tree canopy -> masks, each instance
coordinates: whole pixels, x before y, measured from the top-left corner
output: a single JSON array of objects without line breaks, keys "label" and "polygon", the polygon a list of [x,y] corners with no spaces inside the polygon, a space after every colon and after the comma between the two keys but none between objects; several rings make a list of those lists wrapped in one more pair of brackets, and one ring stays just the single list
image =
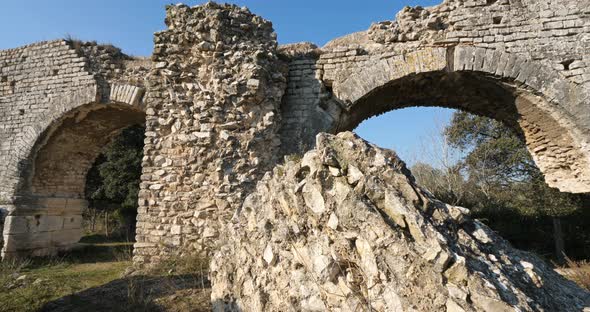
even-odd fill
[{"label": "tree canopy", "polygon": [[106,146],[103,152],[97,159],[87,175],[86,190],[86,196],[90,203],[91,208],[101,210],[114,210],[124,226],[133,226],[137,212],[137,204],[142,165],[145,128],[138,125],[125,128],[110,144]]},{"label": "tree canopy", "polygon": [[458,163],[454,173],[448,172],[443,174],[456,174],[460,172],[463,182],[462,189],[468,193],[464,198],[463,203],[480,210],[491,209],[509,209],[514,210],[521,214],[527,215],[559,217],[571,214],[580,208],[580,196],[563,193],[547,186],[542,173],[535,164],[531,155],[526,148],[523,137],[515,130],[498,121],[486,117],[473,115],[459,110],[454,114],[450,123],[444,130],[444,134],[452,148],[459,149],[466,156]]},{"label": "tree canopy", "polygon": [[[436,168],[423,163],[417,164],[411,169],[419,182],[441,199],[450,203],[470,208],[475,215],[505,236],[527,241],[546,238],[539,234],[540,229],[530,228],[531,233],[524,233],[526,225],[518,226],[522,219],[533,220],[552,220],[555,231],[561,232],[560,218],[586,213],[584,207],[588,201],[587,196],[562,193],[546,184],[542,173],[535,164],[525,145],[523,136],[519,132],[495,120],[459,111],[454,114],[449,125],[442,132],[451,148],[458,149],[463,156],[459,162],[444,169]],[[561,234],[555,232],[551,235],[558,241]]]}]

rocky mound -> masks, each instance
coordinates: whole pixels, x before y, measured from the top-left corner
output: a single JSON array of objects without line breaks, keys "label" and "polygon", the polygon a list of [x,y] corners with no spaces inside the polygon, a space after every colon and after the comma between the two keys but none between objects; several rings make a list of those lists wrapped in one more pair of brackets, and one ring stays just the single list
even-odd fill
[{"label": "rocky mound", "polygon": [[469,217],[468,210],[442,203],[416,185],[413,177],[394,153],[371,145],[351,133],[335,135],[318,134],[316,149],[309,152],[300,160],[291,160],[266,175],[233,218],[233,222],[226,231],[229,242],[214,257],[211,269],[213,306],[215,311],[582,311],[590,302],[590,294],[563,278],[535,256],[515,249],[483,224]]}]

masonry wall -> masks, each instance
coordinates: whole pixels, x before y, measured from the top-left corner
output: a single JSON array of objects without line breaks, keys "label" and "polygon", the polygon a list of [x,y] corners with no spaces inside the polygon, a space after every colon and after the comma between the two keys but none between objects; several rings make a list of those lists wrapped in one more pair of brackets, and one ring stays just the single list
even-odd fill
[{"label": "masonry wall", "polygon": [[85,70],[86,62],[64,40],[34,44],[16,49],[0,51],[0,118],[2,122],[0,126],[0,161],[3,165],[0,168],[0,202],[12,202],[19,184],[22,172],[28,168],[30,164],[29,153],[36,140],[52,121],[58,118],[66,111],[73,108],[74,102],[82,103],[94,101],[96,97],[96,80]]},{"label": "masonry wall", "polygon": [[147,111],[145,148],[134,259],[137,263],[156,261],[163,256],[178,253],[209,252],[224,241],[223,225],[240,206],[243,198],[261,177],[278,159],[280,115],[279,108],[285,85],[286,68],[276,55],[276,38],[271,23],[236,6],[209,4],[196,7],[182,5],[168,6],[166,20],[168,30],[155,34],[154,69],[150,74],[149,91],[146,97]]},{"label": "masonry wall", "polygon": [[[283,116],[281,137],[283,142],[289,144],[283,144],[283,153],[287,155],[311,148],[315,143],[314,134],[322,130],[329,131],[332,125],[333,120],[320,106],[323,102],[322,94],[326,94],[326,89],[320,82],[317,61],[314,57],[304,57],[293,60],[289,63],[289,80],[287,90],[283,100],[281,115]],[[301,122],[303,120],[307,121],[305,123]]]},{"label": "masonry wall", "polygon": [[495,48],[510,53],[526,55],[534,60],[540,60],[548,66],[557,70],[576,83],[588,85],[590,81],[589,56],[587,52],[590,47],[590,8],[588,1],[568,0],[564,1],[550,0],[489,0],[463,1],[449,0],[438,6],[424,9],[418,8],[406,8],[397,15],[395,22],[383,22],[372,26],[368,33],[371,40],[380,44],[428,41],[436,45],[451,44],[470,44],[485,48]]},{"label": "masonry wall", "polygon": [[47,255],[72,247],[82,235],[81,223],[82,211],[87,205],[83,193],[86,172],[105,143],[117,129],[135,123],[144,123],[140,112],[125,120],[123,111],[141,111],[128,104],[138,106],[142,93],[138,88],[124,83],[138,71],[136,66],[124,67],[129,63],[136,62],[114,47],[76,41],[57,40],[38,43],[14,49],[0,51],[0,164],[0,210],[4,211],[2,222],[4,245],[2,251],[2,257],[26,255]]},{"label": "masonry wall", "polygon": [[[314,68],[314,72],[301,76],[301,60],[295,60],[290,64],[293,90],[288,93],[304,89],[306,85],[328,85],[337,84],[352,74],[370,66],[382,59],[389,58],[430,46],[446,47],[464,45],[493,49],[538,61],[587,91],[590,87],[589,51],[590,47],[590,7],[583,1],[514,1],[503,0],[493,1],[481,0],[479,1],[446,1],[439,6],[428,8],[406,8],[399,13],[394,21],[388,21],[375,24],[366,32],[357,33],[333,40],[324,47],[316,50],[315,63],[312,58],[307,68]],[[583,112],[586,108],[585,102],[581,101],[564,108],[585,127],[590,126],[590,119]],[[318,93],[303,104],[300,96],[296,101],[288,100],[288,110],[295,111],[309,107],[310,113],[300,113],[300,115],[312,114],[316,107],[313,102],[320,103]]]},{"label": "masonry wall", "polygon": [[[565,163],[576,167],[579,162],[582,167],[557,175],[564,179],[575,176],[587,182],[570,181],[562,184],[567,191],[588,189],[589,171],[587,164],[590,159],[590,117],[587,113],[590,73],[588,69],[590,20],[589,6],[583,1],[511,1],[505,0],[451,1],[429,8],[406,8],[396,15],[396,20],[374,24],[368,31],[356,33],[333,40],[324,47],[309,51],[309,47],[284,47],[288,50],[300,49],[301,53],[291,52],[289,87],[283,105],[283,116],[286,121],[282,129],[283,153],[288,154],[307,149],[297,143],[312,142],[315,134],[324,131],[333,132],[352,129],[360,122],[353,116],[359,108],[355,101],[382,86],[376,82],[396,79],[396,70],[411,76],[432,68],[430,50],[441,49],[448,59],[442,61],[441,72],[454,71],[453,58],[482,60],[492,54],[499,56],[492,66],[500,73],[491,78],[502,84],[506,82],[517,88],[525,84],[514,81],[516,77],[501,77],[506,74],[522,69],[538,79],[529,90],[514,91],[515,96],[521,92],[529,92],[544,99],[532,101],[545,108],[523,108],[522,114],[529,114],[527,121],[521,120],[509,105],[497,107],[495,112],[488,113],[466,101],[444,101],[445,94],[433,94],[432,101],[410,101],[411,96],[400,106],[389,105],[389,110],[410,105],[431,105],[465,109],[500,119],[526,129],[527,143],[532,152],[544,154],[534,155],[543,169],[556,170]],[[383,105],[368,102],[359,110],[371,112],[365,118],[384,113]],[[466,53],[484,53],[458,56],[455,51],[465,47],[479,47]],[[422,93],[435,87],[426,83],[421,91],[409,91],[410,85],[400,93]],[[583,155],[570,155],[570,151],[584,149]],[[566,132],[573,138],[556,138]],[[466,88],[454,87],[456,93],[464,92]],[[553,103],[545,106],[542,101]],[[565,143],[573,140],[578,143]]]},{"label": "masonry wall", "polygon": [[[407,77],[414,88],[452,72],[470,70],[478,75],[454,75],[466,82],[470,78],[508,90],[516,110],[496,109],[498,118],[511,114],[514,124],[524,129],[530,147],[554,167],[566,162],[583,164],[565,173],[580,181],[590,181],[584,170],[590,158],[590,119],[588,97],[590,86],[590,3],[583,1],[478,0],[472,1],[449,0],[433,8],[405,8],[395,20],[374,24],[369,30],[335,39],[321,49],[307,43],[278,47],[271,23],[240,7],[210,3],[195,7],[180,5],[167,7],[167,30],[156,34],[152,60],[130,58],[114,47],[64,40],[40,43],[0,52],[0,179],[0,208],[8,211],[3,236],[14,250],[43,250],[50,232],[65,246],[72,244],[61,230],[75,230],[85,203],[82,192],[85,172],[99,148],[106,136],[98,131],[84,137],[75,136],[110,122],[112,131],[146,118],[146,140],[134,261],[143,264],[176,252],[211,251],[224,241],[224,226],[262,176],[286,155],[311,149],[317,133],[351,129],[363,119],[386,111],[372,106],[371,96],[391,87],[389,80]],[[67,141],[85,142],[91,152],[74,161],[76,167],[65,177],[68,156],[59,147]],[[462,87],[455,92],[473,100],[453,107],[465,108],[483,97]],[[40,227],[35,232],[21,229]],[[37,215],[48,220],[38,223]]]}]

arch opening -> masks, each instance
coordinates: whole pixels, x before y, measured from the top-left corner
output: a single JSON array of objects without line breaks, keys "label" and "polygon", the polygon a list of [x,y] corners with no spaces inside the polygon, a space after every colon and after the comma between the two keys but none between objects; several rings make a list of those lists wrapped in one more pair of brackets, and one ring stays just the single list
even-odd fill
[{"label": "arch opening", "polygon": [[[357,127],[362,121],[395,109],[417,106],[436,106],[461,110],[501,121],[516,132],[524,141],[536,164],[542,171],[549,186],[557,188],[564,192],[579,193],[590,192],[590,157],[581,134],[577,133],[568,116],[560,111],[541,96],[512,82],[478,72],[465,71],[451,72],[442,70],[408,75],[376,87],[357,100],[349,104],[338,122],[335,132],[351,130]],[[339,94],[336,89],[336,97],[347,98],[347,94]]]},{"label": "arch opening", "polygon": [[125,129],[133,125],[145,125],[145,113],[137,107],[125,104],[113,103],[109,104],[95,103],[81,106],[65,114],[51,125],[46,130],[38,139],[30,154],[29,164],[23,170],[13,209],[6,218],[4,225],[4,245],[2,251],[3,258],[26,256],[43,256],[52,255],[71,248],[79,241],[83,234],[82,223],[82,211],[88,207],[85,192],[87,173],[106,146]]},{"label": "arch opening", "polygon": [[91,237],[103,239],[109,241],[124,242],[128,244],[135,241],[136,225],[138,210],[138,201],[142,170],[143,151],[145,140],[145,126],[137,124],[126,128],[105,147],[88,172],[86,177],[85,190],[85,198],[88,202],[88,208],[83,211],[83,228]]},{"label": "arch opening", "polygon": [[419,186],[426,189],[444,203],[468,208],[471,215],[484,223],[520,249],[534,252],[559,263],[565,263],[565,255],[571,259],[585,259],[590,255],[584,243],[587,239],[586,231],[581,230],[590,228],[587,208],[590,203],[589,194],[569,194],[547,187],[538,168],[533,162],[521,137],[512,129],[495,120],[458,110],[427,107],[414,107],[394,110],[363,121],[354,131],[360,136],[374,144],[387,148],[393,146],[396,153],[404,159]]}]

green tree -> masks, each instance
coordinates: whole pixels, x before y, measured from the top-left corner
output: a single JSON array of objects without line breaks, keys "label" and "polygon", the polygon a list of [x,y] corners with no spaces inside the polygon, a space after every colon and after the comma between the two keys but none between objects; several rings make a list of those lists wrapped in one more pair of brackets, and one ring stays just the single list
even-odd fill
[{"label": "green tree", "polygon": [[90,206],[95,209],[112,210],[122,226],[126,229],[128,235],[133,234],[137,212],[137,205],[142,162],[145,130],[142,126],[132,126],[125,129],[108,145],[97,159],[87,176],[86,191],[86,197],[90,202]]},{"label": "green tree", "polygon": [[455,112],[451,122],[444,132],[452,146],[463,151],[466,155],[462,161],[462,165],[467,173],[467,182],[472,192],[471,203],[481,210],[511,209],[522,215],[552,218],[554,227],[555,254],[559,262],[563,261],[565,254],[561,223],[561,218],[577,211],[581,205],[581,196],[563,193],[546,185],[542,173],[535,164],[525,145],[522,136],[517,132],[498,121],[484,117],[472,115],[465,112]]},{"label": "green tree", "polygon": [[451,146],[460,149],[467,154],[462,162],[469,174],[469,178],[485,189],[486,186],[507,186],[512,183],[526,181],[541,175],[525,146],[522,139],[511,129],[500,122],[489,118],[472,115],[461,111],[455,113],[449,126],[445,128],[444,133],[447,137]]}]

